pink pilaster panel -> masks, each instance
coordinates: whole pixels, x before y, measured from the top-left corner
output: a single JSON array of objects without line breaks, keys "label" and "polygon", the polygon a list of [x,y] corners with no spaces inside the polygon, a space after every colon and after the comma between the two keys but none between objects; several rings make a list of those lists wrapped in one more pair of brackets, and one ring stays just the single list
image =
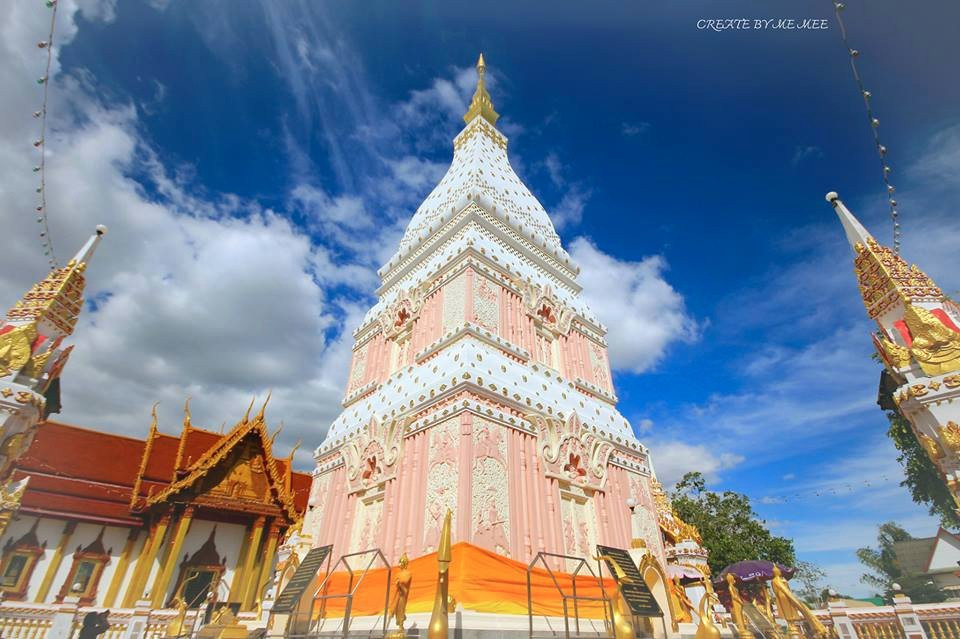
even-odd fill
[{"label": "pink pilaster panel", "polygon": [[611,505],[611,517],[616,529],[620,544],[629,545],[632,535],[629,518],[629,510],[626,504],[626,499],[629,497],[628,490],[624,485],[625,478],[623,469],[612,466],[608,466],[608,471],[609,475],[607,480],[614,488],[615,499]]},{"label": "pink pilaster panel", "polygon": [[472,268],[468,267],[465,272],[466,281],[465,282],[465,309],[464,316],[468,322],[476,323],[476,320],[474,312],[474,278],[477,277]]},{"label": "pink pilaster panel", "polygon": [[412,476],[415,470],[415,450],[416,442],[415,437],[405,437],[403,444],[403,451],[399,462],[399,469],[397,481],[397,488],[394,493],[394,498],[397,502],[396,506],[397,520],[393,535],[393,555],[397,558],[409,549],[408,538],[411,513],[411,494]]},{"label": "pink pilaster panel", "polygon": [[595,510],[597,519],[598,543],[605,545],[611,545],[610,541],[612,537],[609,530],[610,522],[608,514],[608,504],[609,494],[605,491],[596,494],[594,503],[596,507]]},{"label": "pink pilaster panel", "polygon": [[535,459],[535,439],[523,433],[517,432],[522,457],[523,479],[521,495],[525,506],[521,504],[521,508],[525,513],[525,519],[527,526],[523,534],[524,553],[522,557],[527,561],[531,560],[534,554],[534,548],[542,548],[543,532],[544,526],[543,505],[538,499],[531,504],[531,498],[535,494],[534,487],[537,480],[537,473]]},{"label": "pink pilaster panel", "polygon": [[402,491],[404,502],[402,510],[402,520],[400,526],[399,534],[402,539],[402,550],[416,556],[414,549],[419,550],[419,546],[413,546],[413,528],[415,515],[417,482],[419,475],[419,446],[422,432],[407,439],[407,446],[405,450],[405,463],[410,466],[409,473],[405,476]]},{"label": "pink pilaster panel", "polygon": [[503,338],[510,341],[509,322],[509,309],[510,293],[502,286],[498,288],[498,297],[499,301],[498,306],[499,311],[498,334]]},{"label": "pink pilaster panel", "polygon": [[526,503],[525,492],[522,488],[524,479],[525,467],[523,458],[519,451],[519,433],[512,429],[507,429],[506,446],[508,481],[508,495],[510,530],[511,557],[516,558],[524,557],[523,549],[523,535],[519,530],[529,531],[528,514],[522,505]]},{"label": "pink pilaster panel", "polygon": [[321,537],[323,543],[336,543],[336,537],[339,526],[339,522],[342,522],[344,515],[344,502],[346,486],[346,474],[345,467],[341,466],[332,472],[332,476],[330,481],[332,498],[330,511],[324,518],[324,533]]},{"label": "pink pilaster panel", "polygon": [[381,520],[381,524],[378,529],[377,538],[377,545],[386,556],[389,562],[394,563],[399,556],[395,556],[393,546],[394,536],[394,532],[396,524],[396,479],[391,479],[386,484],[384,494]]},{"label": "pink pilaster panel", "polygon": [[429,470],[429,444],[428,431],[418,434],[418,471],[415,484],[413,487],[416,505],[413,512],[413,519],[411,528],[413,540],[412,548],[416,550],[417,554],[422,554],[424,550],[424,516],[426,503],[427,478]]},{"label": "pink pilaster panel", "polygon": [[357,498],[355,494],[353,495],[348,494],[345,501],[345,516],[343,522],[343,527],[341,533],[340,546],[341,550],[339,554],[345,554],[351,551],[350,544],[356,516],[357,504]]},{"label": "pink pilaster panel", "polygon": [[459,470],[458,487],[458,494],[457,541],[472,541],[472,506],[471,502],[472,492],[473,459],[474,457],[472,432],[473,428],[473,415],[465,410],[460,416]]},{"label": "pink pilaster panel", "polygon": [[591,345],[590,340],[581,335],[580,339],[584,370],[583,379],[591,383],[596,383],[593,371],[592,361],[589,352]]},{"label": "pink pilaster panel", "polygon": [[362,382],[363,386],[373,380],[379,380],[380,354],[379,344],[382,336],[378,335],[370,340],[367,347],[367,367],[366,374]]},{"label": "pink pilaster panel", "polygon": [[534,496],[540,493],[538,489],[541,483],[546,481],[542,474],[542,470],[537,450],[538,439],[532,436],[525,436],[525,443],[527,454],[528,480],[528,499],[532,500],[535,505],[535,529],[536,537],[531,537],[531,556],[537,548],[546,550],[550,539],[550,531],[551,523],[546,499],[536,499]]}]

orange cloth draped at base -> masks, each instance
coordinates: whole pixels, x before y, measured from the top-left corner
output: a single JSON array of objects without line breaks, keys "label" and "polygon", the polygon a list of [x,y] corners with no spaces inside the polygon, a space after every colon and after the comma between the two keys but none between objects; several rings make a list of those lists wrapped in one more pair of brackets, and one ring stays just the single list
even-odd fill
[{"label": "orange cloth draped at base", "polygon": [[[467,610],[505,614],[527,614],[527,565],[465,542],[453,545],[450,569],[449,593]],[[438,567],[435,552],[409,561],[408,569],[413,577],[407,608],[408,613],[431,612],[436,592]],[[380,615],[384,611],[387,568],[380,567],[367,572],[354,596],[351,616]],[[538,564],[531,574],[532,613],[541,616],[563,616],[563,599],[549,573]],[[324,589],[326,595],[342,595],[350,591],[350,575],[345,571],[339,570],[331,574]],[[598,599],[604,597],[599,581],[588,574],[576,579],[577,596]],[[323,617],[343,617],[346,605],[346,597],[332,597],[316,602],[315,611],[323,607]],[[603,604],[599,601],[579,601],[578,605],[580,618],[604,618]],[[554,574],[565,595],[573,595],[573,575],[555,570]],[[354,571],[355,586],[370,556],[353,557],[349,565]],[[605,578],[604,587],[609,597],[614,585],[613,579]],[[573,600],[568,600],[568,614],[573,617]]]}]

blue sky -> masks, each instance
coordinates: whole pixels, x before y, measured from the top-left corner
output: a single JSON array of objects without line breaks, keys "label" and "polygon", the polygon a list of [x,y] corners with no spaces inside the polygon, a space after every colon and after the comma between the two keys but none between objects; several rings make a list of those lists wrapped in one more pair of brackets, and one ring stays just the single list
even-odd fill
[{"label": "blue sky", "polygon": [[[553,216],[563,240],[583,266],[587,295],[608,327],[621,409],[652,449],[659,473],[669,482],[691,469],[704,469],[715,488],[746,492],[777,533],[794,537],[801,557],[822,564],[836,588],[867,595],[852,550],[873,540],[877,523],[895,518],[917,535],[933,535],[937,523],[900,488],[895,452],[885,437],[886,419],[874,404],[878,367],[870,358],[869,324],[856,290],[849,249],[824,193],[835,189],[882,242],[892,236],[868,126],[828,2],[615,2],[583,3],[185,2],[112,3],[102,0],[60,0],[48,144],[50,224],[58,255],[69,255],[98,221],[112,229],[88,275],[93,303],[75,337],[78,346],[66,374],[64,420],[142,435],[151,403],[160,400],[162,428],[176,431],[183,397],[193,395],[194,423],[233,424],[252,395],[275,389],[270,414],[285,424],[281,442],[316,447],[338,407],[349,359],[349,332],[370,303],[378,268],[393,251],[409,216],[445,170],[474,80],[472,64],[481,49],[488,61],[492,93],[517,171]],[[876,108],[902,206],[903,252],[951,292],[960,289],[955,257],[960,223],[953,206],[960,191],[960,85],[951,81],[960,49],[954,36],[960,8],[944,1],[907,12],[900,3],[853,0],[844,15]],[[45,270],[32,218],[36,88],[47,10],[39,0],[4,7],[0,80],[11,89],[0,102],[0,206],[9,232],[0,239],[0,294],[12,302]],[[698,18],[830,18],[823,31],[709,31],[696,29]]]}]

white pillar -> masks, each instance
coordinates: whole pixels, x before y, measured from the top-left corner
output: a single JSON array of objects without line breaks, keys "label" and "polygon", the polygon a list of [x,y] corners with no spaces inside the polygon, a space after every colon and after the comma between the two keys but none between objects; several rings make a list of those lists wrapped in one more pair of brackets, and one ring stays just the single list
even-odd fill
[{"label": "white pillar", "polygon": [[912,605],[911,599],[907,596],[902,594],[896,594],[893,598],[895,613],[907,639],[928,639],[927,635]]},{"label": "white pillar", "polygon": [[828,601],[827,606],[829,612],[839,639],[857,639],[857,634],[853,623],[847,614],[847,607],[845,602],[841,600],[839,601]]},{"label": "white pillar", "polygon": [[50,629],[47,635],[48,639],[69,639],[73,636],[75,622],[78,609],[76,597],[68,597],[74,600],[58,605],[52,620]]}]

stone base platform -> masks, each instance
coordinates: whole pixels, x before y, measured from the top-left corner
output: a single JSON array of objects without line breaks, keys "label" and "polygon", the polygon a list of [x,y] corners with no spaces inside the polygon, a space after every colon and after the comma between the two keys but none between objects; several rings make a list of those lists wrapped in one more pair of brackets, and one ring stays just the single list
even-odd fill
[{"label": "stone base platform", "polygon": [[[508,615],[461,610],[449,614],[450,639],[529,639],[529,618],[525,615]],[[562,639],[566,636],[564,619],[560,617],[539,617],[533,619],[534,638]],[[382,616],[353,617],[350,624],[349,637],[382,637]],[[571,617],[569,621],[569,637],[582,637],[603,638],[612,636],[601,619],[580,619],[580,633],[578,635],[575,620]],[[410,613],[406,621],[407,638],[426,638],[431,613]],[[318,634],[315,628],[312,637],[343,637],[342,618],[326,619]],[[396,629],[396,625],[391,622],[388,632]],[[662,635],[662,628],[656,635]]]}]

